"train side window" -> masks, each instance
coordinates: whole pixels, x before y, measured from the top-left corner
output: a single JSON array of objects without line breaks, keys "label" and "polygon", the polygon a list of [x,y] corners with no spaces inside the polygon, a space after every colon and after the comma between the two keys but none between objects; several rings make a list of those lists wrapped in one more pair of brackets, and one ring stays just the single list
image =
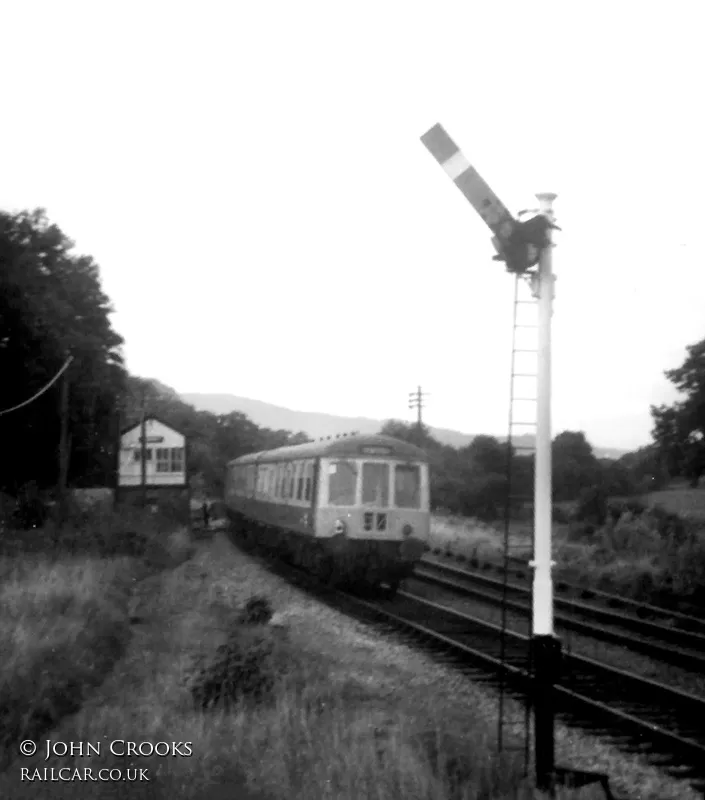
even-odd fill
[{"label": "train side window", "polygon": [[305,501],[311,501],[312,483],[312,472],[313,466],[312,462],[307,462],[305,468]]},{"label": "train side window", "polygon": [[290,466],[289,477],[289,499],[295,499],[295,490],[296,480],[295,476],[296,470],[296,464],[292,463]]},{"label": "train side window", "polygon": [[282,490],[282,498],[287,500],[288,496],[289,476],[289,471],[290,465],[286,463],[283,467]]},{"label": "train side window", "polygon": [[297,472],[297,500],[303,500],[304,480],[304,473],[305,465],[303,462],[299,462]]}]

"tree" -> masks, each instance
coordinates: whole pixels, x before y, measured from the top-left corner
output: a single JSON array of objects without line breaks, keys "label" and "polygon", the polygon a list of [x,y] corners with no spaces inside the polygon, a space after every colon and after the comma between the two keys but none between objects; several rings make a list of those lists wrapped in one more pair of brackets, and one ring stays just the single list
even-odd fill
[{"label": "tree", "polygon": [[599,483],[601,478],[601,472],[599,463],[593,452],[592,448],[585,436],[584,432],[564,431],[556,436],[552,445],[553,488],[554,498],[559,501],[571,500],[576,499],[582,489]]},{"label": "tree", "polygon": [[667,485],[669,478],[669,474],[657,444],[651,444],[621,457],[615,464],[625,469],[633,486],[633,492],[650,491],[655,491]]},{"label": "tree", "polygon": [[379,433],[385,435],[410,443],[425,450],[437,448],[439,444],[431,435],[428,426],[421,423],[420,427],[417,423],[408,423],[394,419],[390,419],[385,421]]},{"label": "tree", "polygon": [[507,445],[499,442],[495,437],[484,435],[476,435],[469,445],[460,450],[461,455],[467,455],[471,461],[473,466],[479,473],[505,475],[507,467]]},{"label": "tree", "polygon": [[671,476],[682,476],[688,478],[693,486],[697,486],[700,477],[705,471],[705,339],[687,347],[687,355],[681,367],[664,372],[667,378],[684,397],[670,406],[664,405],[650,407],[654,424],[652,434],[662,461]]},{"label": "tree", "polygon": [[[0,368],[3,378],[0,387],[0,409],[11,408],[32,397],[52,380],[70,354],[74,359],[67,373],[69,381],[70,450],[69,481],[75,485],[105,485],[111,478],[115,456],[116,400],[125,378],[120,349],[122,338],[113,330],[109,315],[112,311],[108,298],[101,290],[98,267],[91,257],[72,253],[74,245],[55,224],[50,224],[43,209],[15,214],[0,212]],[[56,484],[58,470],[59,402],[61,387],[60,381],[30,404],[0,417],[4,457],[0,467],[0,487],[13,494],[32,479],[40,491]]]}]

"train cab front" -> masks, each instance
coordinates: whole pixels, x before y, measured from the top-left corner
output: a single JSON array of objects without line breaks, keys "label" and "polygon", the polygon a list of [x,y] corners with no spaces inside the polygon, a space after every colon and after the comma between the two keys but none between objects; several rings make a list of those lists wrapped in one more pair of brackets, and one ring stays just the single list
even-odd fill
[{"label": "train cab front", "polygon": [[322,465],[321,485],[322,495],[327,501],[320,509],[322,535],[330,537],[329,546],[338,556],[356,564],[355,570],[364,569],[372,583],[403,579],[409,576],[424,552],[429,530],[428,487],[428,469],[425,463],[417,461],[402,462],[388,459],[330,459]]}]

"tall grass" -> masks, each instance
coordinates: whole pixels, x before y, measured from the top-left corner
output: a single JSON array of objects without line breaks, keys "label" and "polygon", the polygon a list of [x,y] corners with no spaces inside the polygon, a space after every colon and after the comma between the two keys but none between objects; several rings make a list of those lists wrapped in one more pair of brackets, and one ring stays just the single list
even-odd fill
[{"label": "tall grass", "polygon": [[[552,530],[556,578],[626,595],[635,599],[662,605],[675,606],[682,602],[705,606],[705,521],[697,515],[681,515],[666,511],[646,498],[645,504],[631,498],[613,502],[607,520],[603,525],[579,522],[574,519],[575,510],[571,509],[572,522],[554,522]],[[461,562],[491,561],[501,563],[503,548],[503,530],[480,521],[449,515],[433,515],[428,544],[432,555],[447,555]],[[523,523],[512,523],[510,543],[513,555],[530,554],[532,543],[531,525]]]},{"label": "tall grass", "polygon": [[99,684],[128,644],[130,625],[130,598],[136,580],[165,565],[178,562],[189,554],[190,546],[185,530],[168,530],[161,521],[137,512],[123,518],[112,513],[82,514],[61,527],[50,524],[40,530],[7,532],[3,538],[0,559],[0,635],[3,657],[0,661],[0,762],[5,764],[17,741],[38,735],[53,726],[63,715],[75,711],[92,688]]}]

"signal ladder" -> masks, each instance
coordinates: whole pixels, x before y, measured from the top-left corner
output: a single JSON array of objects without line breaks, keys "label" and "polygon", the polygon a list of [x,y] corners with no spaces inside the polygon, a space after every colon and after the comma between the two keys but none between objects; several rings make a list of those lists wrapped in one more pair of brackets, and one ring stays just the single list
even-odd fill
[{"label": "signal ladder", "polygon": [[[531,542],[530,554],[533,560],[533,493],[536,445],[537,408],[538,336],[538,303],[531,284],[531,275],[522,275],[515,276],[509,414],[507,444],[507,490],[505,507],[503,553],[503,592],[500,653],[501,663],[505,664],[507,615],[506,607],[508,576],[511,562],[516,561],[518,552],[527,557],[527,533]],[[498,736],[498,751],[523,750],[525,775],[529,770],[531,745],[531,697],[530,684],[526,686],[523,726],[523,745],[508,747],[505,742],[505,728],[510,724],[505,701],[507,690],[504,670],[501,671],[499,691]],[[524,473],[521,477],[524,492],[516,492],[518,457],[524,460]],[[526,667],[530,683],[534,675],[530,647],[526,654]],[[528,617],[527,641],[531,641],[531,618]],[[517,521],[522,525],[523,531],[516,531]],[[521,513],[522,520],[516,521],[517,511]]]}]

